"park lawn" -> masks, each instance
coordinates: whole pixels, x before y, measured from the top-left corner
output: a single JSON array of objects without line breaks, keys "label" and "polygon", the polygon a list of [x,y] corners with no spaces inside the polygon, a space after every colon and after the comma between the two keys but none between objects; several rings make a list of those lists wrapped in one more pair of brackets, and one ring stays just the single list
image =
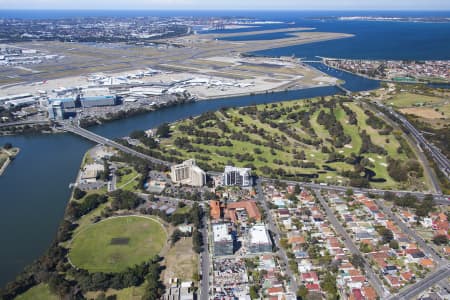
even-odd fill
[{"label": "park lawn", "polygon": [[94,161],[90,154],[90,151],[87,151],[83,157],[82,162],[81,168],[83,168],[85,165],[92,164]]},{"label": "park lawn", "polygon": [[379,158],[380,156],[376,154],[370,153],[372,154],[364,155],[376,166],[374,167],[368,168],[372,170],[376,173],[375,179],[376,178],[383,178],[387,181],[383,183],[372,182],[371,185],[374,187],[379,188],[381,187],[389,189],[394,188],[399,185],[389,176],[387,169],[387,162],[386,157],[383,157]]},{"label": "park lawn", "polygon": [[[87,225],[91,224],[91,220],[95,217],[100,216],[105,207],[108,206],[110,201],[107,201],[107,202],[100,205],[95,209],[84,215],[80,218],[77,221],[78,227],[74,230],[74,234],[81,230]],[[96,190],[87,191],[85,196],[81,199],[77,200],[72,197],[70,201],[73,201],[81,203],[82,202],[86,199],[86,197],[90,195],[95,194],[103,195],[107,193],[107,191],[106,187],[103,187],[102,189]]]},{"label": "park lawn", "polygon": [[444,116],[447,120],[448,119],[450,118],[450,103],[445,103],[447,104],[444,104],[438,107],[439,112],[443,112],[444,114],[443,118]]},{"label": "park lawn", "polygon": [[[127,288],[119,290],[109,289],[104,292],[104,293],[106,297],[115,295],[117,298],[117,300],[141,300],[143,297],[145,293],[145,287],[147,284],[145,281],[142,285],[138,286],[134,286]],[[103,292],[87,292],[85,295],[86,299],[90,300],[94,300],[98,298],[98,296]]]},{"label": "park lawn", "polygon": [[193,251],[192,242],[192,238],[190,237],[188,238],[183,238],[170,248],[170,250],[166,253],[164,261],[166,268],[163,272],[162,276],[166,285],[169,284],[170,278],[177,278],[182,281],[196,281],[195,275],[198,274],[198,265],[199,261],[198,254]]},{"label": "park lawn", "polygon": [[[72,263],[79,268],[85,269],[91,272],[119,272],[148,260],[160,253],[167,240],[167,234],[164,227],[156,219],[152,218],[132,216],[126,217],[119,217],[107,219],[98,223],[87,226],[75,235],[70,246],[69,257]],[[111,243],[113,238],[129,238],[128,242],[112,245]]]},{"label": "park lawn", "polygon": [[98,206],[98,207],[87,214],[83,215],[77,222],[78,226],[74,231],[74,236],[78,234],[81,230],[82,231],[88,226],[92,225],[92,220],[96,217],[100,217],[105,208],[110,205],[110,201],[107,202],[102,204]]},{"label": "park lawn", "polygon": [[176,209],[177,210],[173,213],[176,214],[184,214],[189,213],[189,212],[191,209],[191,207],[187,205],[185,206],[180,208],[180,207]]},{"label": "park lawn", "polygon": [[[310,122],[311,126],[318,137],[324,140],[329,139],[331,138],[328,131],[324,126],[319,124],[317,121],[320,110],[317,110],[310,118]],[[326,111],[329,112],[329,111],[330,110]]]},{"label": "park lawn", "polygon": [[[372,142],[376,145],[382,146],[388,153],[391,157],[396,159],[401,158],[405,158],[403,154],[398,154],[397,150],[400,144],[397,140],[393,134],[387,135],[380,135],[377,129],[372,128],[371,126],[367,125],[366,121],[368,117],[360,107],[354,103],[348,103],[347,105],[356,113],[358,122],[358,126],[360,126],[361,130],[365,130],[370,137]],[[386,143],[386,138],[389,138],[389,143]]]},{"label": "park lawn", "polygon": [[330,184],[345,184],[349,182],[349,181],[347,178],[340,176],[335,172],[330,172],[323,174],[319,174],[318,180],[321,182],[327,183]]},{"label": "park lawn", "polygon": [[335,113],[336,119],[340,122],[343,127],[345,134],[351,137],[351,148],[345,147],[343,148],[344,152],[347,155],[351,155],[349,154],[354,153],[358,154],[360,150],[362,143],[362,141],[358,131],[355,129],[354,125],[350,125],[348,122],[348,118],[345,112],[342,108],[338,107],[335,109]]},{"label": "park lawn", "polygon": [[434,105],[443,102],[443,99],[438,97],[434,97],[423,95],[415,94],[407,92],[403,92],[396,95],[391,99],[386,100],[386,101],[388,105],[392,105],[398,108],[403,108],[410,107],[418,105]]},{"label": "park lawn", "polygon": [[15,300],[58,300],[61,298],[51,292],[49,287],[48,284],[46,284],[42,283],[35,286],[28,290],[24,293],[16,297]]},{"label": "park lawn", "polygon": [[117,183],[117,189],[127,190],[128,191],[135,191],[139,182],[139,173],[133,168],[124,168],[131,170],[131,173],[121,176],[120,175],[120,179]]}]

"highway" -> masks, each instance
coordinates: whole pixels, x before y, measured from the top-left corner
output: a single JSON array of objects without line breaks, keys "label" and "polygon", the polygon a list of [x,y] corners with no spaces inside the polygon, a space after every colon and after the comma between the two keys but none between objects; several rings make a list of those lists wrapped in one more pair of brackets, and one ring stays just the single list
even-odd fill
[{"label": "highway", "polygon": [[[173,163],[161,160],[139,152],[123,145],[89,131],[80,127],[64,123],[59,124],[62,129],[90,140],[97,143],[107,145],[129,154],[130,154],[154,163],[164,165],[169,167],[173,165]],[[303,187],[315,189],[319,189],[344,192],[349,188],[351,188],[357,193],[370,193],[382,195],[386,192],[393,192],[400,196],[407,194],[413,195],[419,198],[423,198],[427,193],[410,191],[390,190],[359,188],[318,184],[284,180],[279,180],[279,181],[294,185],[298,184]],[[450,205],[450,196],[434,193],[433,196],[436,204],[445,205]],[[261,180],[265,182],[274,182],[275,179],[261,177]],[[218,172],[208,172],[209,175],[216,176],[222,173]]]},{"label": "highway", "polygon": [[417,157],[421,163],[423,167],[426,176],[424,177],[428,178],[429,182],[432,186],[433,190],[440,195],[442,192],[440,185],[439,180],[432,167],[430,167],[430,163],[428,159],[420,146],[413,136],[409,135],[404,131],[402,126],[377,108],[376,103],[366,102],[365,107],[369,109],[374,113],[382,117],[383,120],[394,128],[402,131],[403,138],[408,142],[410,146],[414,151]]},{"label": "highway", "polygon": [[431,287],[435,284],[448,279],[450,276],[450,272],[449,263],[430,274],[422,280],[415,284],[411,286],[409,286],[402,290],[396,295],[388,298],[390,300],[408,300],[413,298],[426,290]]},{"label": "highway", "polygon": [[[173,163],[161,160],[144,154],[118,143],[87,130],[80,127],[63,123],[64,124],[60,124],[63,130],[70,132],[83,137],[97,143],[107,145],[129,154],[136,156],[154,163],[164,165],[169,167],[173,165]],[[319,189],[344,192],[349,188],[351,188],[357,193],[370,193],[382,195],[386,192],[392,192],[400,196],[410,194],[419,198],[423,198],[427,193],[422,192],[395,190],[386,190],[376,189],[358,188],[343,186],[326,185],[320,184],[283,180],[278,181],[294,185],[298,184],[303,187],[315,189]],[[433,196],[436,204],[445,205],[450,205],[450,196],[434,193]],[[261,177],[261,180],[265,182],[274,182],[275,179]],[[222,173],[209,171],[208,174],[214,176],[220,175]]]},{"label": "highway", "polygon": [[258,202],[263,208],[267,217],[265,218],[268,223],[268,228],[273,234],[273,240],[277,249],[277,255],[282,259],[284,264],[284,268],[286,273],[290,279],[290,283],[289,287],[291,292],[295,295],[297,294],[298,286],[295,275],[290,268],[288,258],[284,249],[279,242],[281,236],[279,230],[267,205],[264,194],[262,189],[261,180],[257,180],[256,185],[257,198]]},{"label": "highway", "polygon": [[[337,186],[333,185],[303,182],[294,181],[290,180],[274,179],[272,178],[260,177],[261,181],[264,182],[273,183],[277,181],[292,185],[299,185],[300,187],[314,189],[320,189],[329,191],[346,192],[350,188],[356,193],[370,193],[380,195],[382,196],[385,192],[391,192],[401,196],[408,194],[415,196],[420,199],[423,199],[425,195],[430,194],[432,195],[436,204],[443,205],[450,205],[450,195],[446,195],[434,193],[418,192],[413,191],[397,190],[370,189],[364,188],[359,188],[348,186]],[[211,176],[219,176],[223,173],[211,171],[208,171],[207,174]]]},{"label": "highway", "polygon": [[396,112],[392,108],[388,108],[389,113],[405,127],[408,130],[410,134],[418,143],[418,144],[429,152],[439,168],[444,175],[450,180],[450,162],[448,158],[435,146],[427,141],[419,131],[404,117]]},{"label": "highway", "polygon": [[[302,182],[293,181],[287,180],[278,180],[278,181],[293,185],[297,184],[302,187],[314,189],[318,189],[332,191],[345,192],[350,188],[356,193],[370,193],[380,195],[382,195],[386,192],[393,192],[399,196],[403,196],[409,194],[417,197],[421,199],[428,193],[420,192],[409,191],[393,190],[371,189],[363,188],[358,188],[347,186],[339,186],[319,184]],[[450,205],[449,195],[444,195],[435,193],[430,195],[432,195],[436,204],[445,205]],[[275,179],[267,178],[262,178],[262,181],[267,182],[275,182]]]},{"label": "highway", "polygon": [[360,251],[344,228],[341,224],[337,219],[333,212],[321,194],[319,190],[315,190],[315,194],[317,198],[323,207],[327,215],[328,220],[329,220],[337,232],[343,239],[345,246],[349,249],[351,253],[361,256],[364,260],[364,266],[365,274],[373,288],[376,290],[377,294],[383,298],[386,296],[386,291],[383,286],[382,283],[369,264],[366,260],[364,256]]}]

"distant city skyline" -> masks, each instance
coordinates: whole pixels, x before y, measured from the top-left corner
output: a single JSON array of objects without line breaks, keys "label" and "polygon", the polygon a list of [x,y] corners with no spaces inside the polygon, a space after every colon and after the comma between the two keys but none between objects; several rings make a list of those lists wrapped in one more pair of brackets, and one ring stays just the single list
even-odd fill
[{"label": "distant city skyline", "polygon": [[108,0],[80,0],[76,1],[62,0],[0,0],[0,9],[111,9],[109,10],[122,9],[131,10],[135,9],[158,10],[270,10],[360,10],[450,10],[450,1],[446,0],[346,0],[339,1],[333,0],[317,0],[313,1],[309,0],[230,0],[226,1],[194,0],[130,0],[126,1]]}]

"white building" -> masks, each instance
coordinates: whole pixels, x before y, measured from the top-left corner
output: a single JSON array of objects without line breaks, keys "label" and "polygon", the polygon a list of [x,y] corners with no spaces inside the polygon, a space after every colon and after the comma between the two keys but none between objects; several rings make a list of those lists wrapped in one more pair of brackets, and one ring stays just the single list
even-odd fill
[{"label": "white building", "polygon": [[59,101],[53,101],[48,107],[48,111],[49,119],[54,120],[60,120],[64,119],[64,111],[62,105],[63,104]]},{"label": "white building", "polygon": [[253,183],[251,175],[251,169],[249,168],[241,168],[230,166],[226,166],[222,178],[222,184],[226,186],[229,186],[236,185],[244,187],[251,186]]},{"label": "white building", "polygon": [[194,158],[189,160],[185,161],[181,164],[172,166],[171,169],[171,178],[174,183],[179,183],[194,186],[202,186],[206,184],[206,173],[200,168],[196,164]]},{"label": "white building", "polygon": [[214,251],[214,255],[217,256],[232,255],[233,253],[233,240],[231,235],[228,230],[228,225],[226,224],[214,224],[212,225],[213,233]]},{"label": "white building", "polygon": [[272,252],[272,243],[268,232],[265,225],[263,224],[257,224],[250,228],[248,235],[248,248],[251,253]]}]

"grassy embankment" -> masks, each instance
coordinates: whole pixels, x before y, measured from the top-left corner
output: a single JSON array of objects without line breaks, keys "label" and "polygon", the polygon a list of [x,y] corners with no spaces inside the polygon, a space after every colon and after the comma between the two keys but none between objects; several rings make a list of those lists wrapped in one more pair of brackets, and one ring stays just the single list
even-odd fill
[{"label": "grassy embankment", "polygon": [[30,289],[23,294],[15,298],[15,300],[59,300],[60,298],[51,292],[49,287],[48,284],[40,284]]},{"label": "grassy embankment", "polygon": [[[426,95],[413,91],[406,91],[398,93],[384,101],[387,105],[391,105],[402,113],[406,115],[409,120],[417,128],[425,133],[425,138],[440,148],[447,157],[450,157],[450,96],[450,92],[434,89],[425,89]],[[435,165],[429,156],[431,164],[434,168],[440,183],[441,188],[445,194],[450,192],[450,182],[439,170]]]}]

